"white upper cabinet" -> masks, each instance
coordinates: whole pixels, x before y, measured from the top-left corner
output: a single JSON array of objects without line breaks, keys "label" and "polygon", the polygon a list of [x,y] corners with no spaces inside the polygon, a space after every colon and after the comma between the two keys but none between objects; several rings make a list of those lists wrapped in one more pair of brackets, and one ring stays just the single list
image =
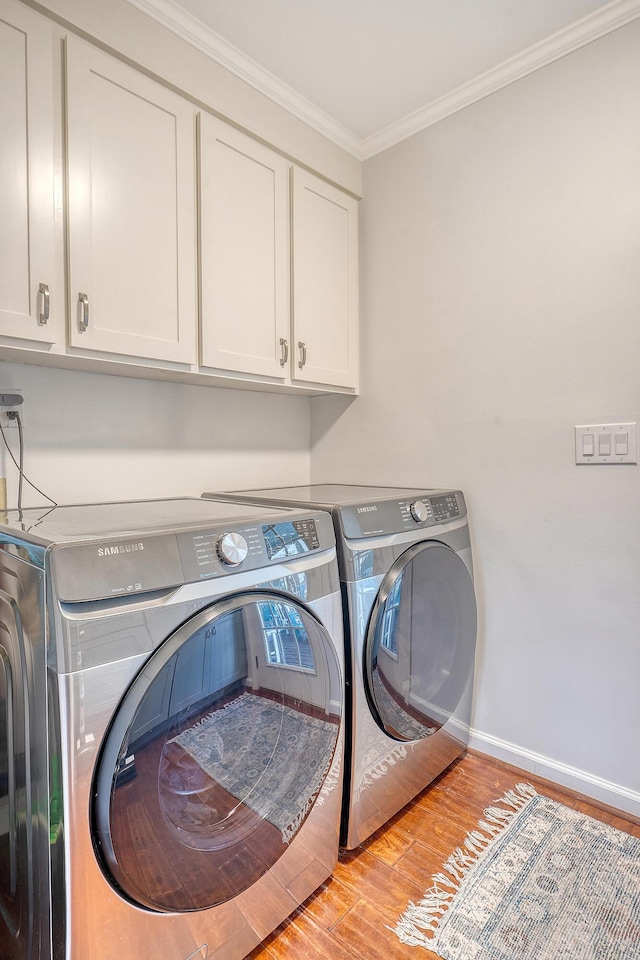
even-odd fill
[{"label": "white upper cabinet", "polygon": [[50,308],[51,289],[54,282],[54,222],[52,56],[52,31],[50,23],[20,3],[0,0],[0,335],[52,343],[55,339]]},{"label": "white upper cabinet", "polygon": [[206,367],[298,385],[356,390],[358,379],[358,204],[353,198],[303,170],[295,168],[284,157],[220,120],[203,113],[200,119],[200,206],[201,362]]},{"label": "white upper cabinet", "polygon": [[289,293],[289,164],[283,157],[225,123],[203,113],[200,117],[200,209],[201,363],[205,366],[252,375],[285,378],[288,374],[290,298]]},{"label": "white upper cabinet", "polygon": [[198,103],[176,92],[171,63],[160,80],[77,36],[18,0],[0,0],[0,358],[179,380],[300,393],[358,392],[358,203],[352,196],[294,164],[290,157],[215,117],[215,85],[209,101]]},{"label": "white upper cabinet", "polygon": [[356,389],[358,384],[358,293],[358,205],[356,200],[304,170],[293,168],[292,251],[294,351],[292,373],[293,380]]},{"label": "white upper cabinet", "polygon": [[190,364],[196,361],[197,336],[195,188],[195,113],[192,105],[166,88],[88,44],[69,36],[67,42],[67,137],[68,173],[69,340],[71,347],[133,357]]}]

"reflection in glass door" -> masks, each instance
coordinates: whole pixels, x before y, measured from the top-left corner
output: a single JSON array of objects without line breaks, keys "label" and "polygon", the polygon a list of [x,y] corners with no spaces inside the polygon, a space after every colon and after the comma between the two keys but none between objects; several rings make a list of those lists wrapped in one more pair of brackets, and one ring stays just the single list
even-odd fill
[{"label": "reflection in glass door", "polygon": [[274,666],[286,666],[295,669],[315,671],[315,663],[307,632],[298,610],[290,604],[272,600],[259,602],[258,608],[262,625],[268,664]]},{"label": "reflection in glass door", "polygon": [[282,594],[248,593],[216,603],[183,626],[153,655],[127,693],[103,749],[96,778],[94,818],[104,870],[131,900],[154,910],[187,912],[224,902],[248,888],[277,861],[306,820],[324,784],[338,743],[340,718],[335,705],[342,703],[342,678],[332,640],[316,617],[305,607]]},{"label": "reflection in glass door", "polygon": [[378,725],[391,737],[405,741],[418,740],[431,735],[449,720],[456,710],[473,672],[477,620],[473,583],[465,564],[455,552],[436,540],[411,546],[393,565],[382,584],[372,612],[365,648],[365,672],[369,699]]}]

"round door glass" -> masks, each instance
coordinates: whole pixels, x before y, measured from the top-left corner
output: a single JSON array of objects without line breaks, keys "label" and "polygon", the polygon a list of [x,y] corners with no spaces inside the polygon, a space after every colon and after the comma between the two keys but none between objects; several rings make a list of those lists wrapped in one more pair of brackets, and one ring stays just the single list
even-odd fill
[{"label": "round door glass", "polygon": [[432,541],[411,547],[396,561],[383,582],[373,608],[365,648],[365,674],[369,701],[378,724],[390,736],[403,741],[419,740],[436,732],[455,713],[473,673],[477,619],[473,583],[465,564],[456,553],[444,544]]},{"label": "round door glass", "polygon": [[343,682],[333,643],[315,615],[283,594],[247,594],[214,605],[185,624],[153,655],[127,692],[104,744],[95,781],[94,823],[102,866],[131,901],[161,911],[192,911],[223,903],[248,888],[280,858],[305,821],[321,791],[331,788],[325,782],[339,738]]}]

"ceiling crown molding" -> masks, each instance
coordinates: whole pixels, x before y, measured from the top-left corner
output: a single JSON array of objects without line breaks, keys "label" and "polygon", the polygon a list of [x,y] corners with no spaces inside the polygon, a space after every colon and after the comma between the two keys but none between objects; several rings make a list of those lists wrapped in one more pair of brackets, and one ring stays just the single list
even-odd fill
[{"label": "ceiling crown molding", "polygon": [[361,160],[362,144],[360,138],[257,63],[206,25],[171,0],[127,0],[130,4],[149,16],[254,88],[356,158]]},{"label": "ceiling crown molding", "polygon": [[247,56],[172,0],[128,0],[129,3],[164,26],[350,154],[363,161],[376,155],[462,109],[640,17],[640,0],[614,0],[599,10],[579,20],[425,106],[363,140]]},{"label": "ceiling crown molding", "polygon": [[604,7],[537,43],[436,100],[361,141],[361,160],[365,160],[385,150],[464,108],[582,47],[608,34],[640,17],[640,0],[615,0]]}]

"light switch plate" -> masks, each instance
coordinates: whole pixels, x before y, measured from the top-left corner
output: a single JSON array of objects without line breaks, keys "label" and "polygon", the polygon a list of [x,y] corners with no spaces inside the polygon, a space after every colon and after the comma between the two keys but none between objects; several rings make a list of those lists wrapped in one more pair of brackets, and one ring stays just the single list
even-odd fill
[{"label": "light switch plate", "polygon": [[[633,423],[582,425],[575,426],[575,464],[637,464],[637,423]],[[604,450],[610,451],[605,455]]]}]

